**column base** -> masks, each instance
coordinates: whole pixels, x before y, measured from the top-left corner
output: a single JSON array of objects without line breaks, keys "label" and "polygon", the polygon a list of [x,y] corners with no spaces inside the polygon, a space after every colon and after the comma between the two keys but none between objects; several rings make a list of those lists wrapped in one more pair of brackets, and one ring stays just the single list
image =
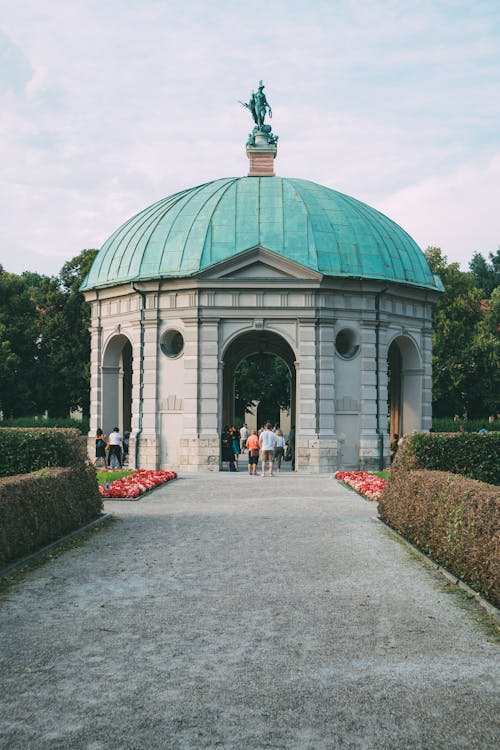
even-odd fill
[{"label": "column base", "polygon": [[220,467],[220,442],[218,438],[182,438],[180,441],[180,450],[179,471],[190,472],[196,472],[205,471],[218,472]]},{"label": "column base", "polygon": [[312,474],[331,473],[337,470],[338,456],[338,443],[336,438],[320,439],[321,438],[303,439],[297,439],[296,446],[296,455],[295,468],[298,473],[308,473]]}]

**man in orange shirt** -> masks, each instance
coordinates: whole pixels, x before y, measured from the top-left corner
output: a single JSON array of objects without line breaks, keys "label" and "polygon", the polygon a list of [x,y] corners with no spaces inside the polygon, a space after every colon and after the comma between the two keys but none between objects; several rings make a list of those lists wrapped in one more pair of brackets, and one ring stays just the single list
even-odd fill
[{"label": "man in orange shirt", "polygon": [[246,446],[248,450],[248,474],[256,476],[259,456],[259,451],[260,447],[256,429],[252,429],[251,433],[246,442]]}]

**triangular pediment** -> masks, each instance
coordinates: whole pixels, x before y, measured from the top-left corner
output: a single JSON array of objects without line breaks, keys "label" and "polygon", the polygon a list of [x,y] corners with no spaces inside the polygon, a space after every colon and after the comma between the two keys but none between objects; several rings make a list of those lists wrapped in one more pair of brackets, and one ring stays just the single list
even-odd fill
[{"label": "triangular pediment", "polygon": [[256,246],[203,270],[196,277],[206,279],[250,280],[279,279],[283,280],[292,279],[321,279],[322,275],[302,265],[281,256],[261,246]]}]

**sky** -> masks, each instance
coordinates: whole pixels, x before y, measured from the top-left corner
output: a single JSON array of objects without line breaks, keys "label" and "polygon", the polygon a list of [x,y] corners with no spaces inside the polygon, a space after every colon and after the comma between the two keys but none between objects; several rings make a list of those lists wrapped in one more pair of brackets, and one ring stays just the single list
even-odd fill
[{"label": "sky", "polygon": [[438,245],[450,262],[457,261],[465,271],[475,251],[487,256],[500,246],[500,1],[494,0],[257,0],[16,0],[0,0],[0,264],[12,274],[27,270],[52,275],[84,248],[99,247],[119,225],[148,205],[174,192],[222,177],[245,176],[249,168],[244,146],[254,121],[237,100],[246,101],[261,79],[273,111],[272,127],[279,140],[275,169],[278,176],[309,179],[354,197],[383,212],[409,232],[422,249]]}]

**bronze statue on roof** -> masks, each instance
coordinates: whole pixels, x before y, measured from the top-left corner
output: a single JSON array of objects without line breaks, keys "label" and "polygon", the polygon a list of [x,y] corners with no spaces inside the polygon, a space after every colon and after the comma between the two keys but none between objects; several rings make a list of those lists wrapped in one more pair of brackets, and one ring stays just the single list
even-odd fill
[{"label": "bronze statue on roof", "polygon": [[263,128],[265,117],[267,112],[269,113],[269,117],[272,118],[272,110],[263,91],[264,87],[262,80],[261,79],[257,92],[253,92],[248,103],[239,102],[251,112],[254,121],[259,131]]}]

